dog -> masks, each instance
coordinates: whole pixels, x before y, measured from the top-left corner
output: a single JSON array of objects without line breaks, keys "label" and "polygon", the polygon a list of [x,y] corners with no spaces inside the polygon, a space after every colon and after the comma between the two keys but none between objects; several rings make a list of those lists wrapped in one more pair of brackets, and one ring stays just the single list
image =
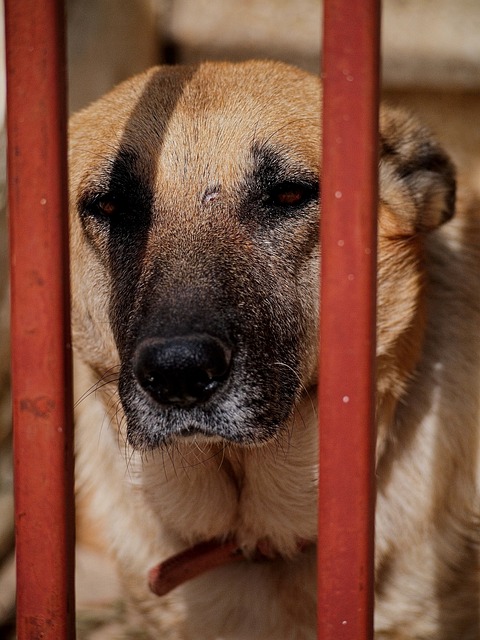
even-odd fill
[{"label": "dog", "polygon": [[[190,67],[156,67],[124,83],[70,119],[70,166],[73,342],[76,362],[77,489],[80,515],[114,557],[131,610],[138,615],[138,626],[153,638],[192,640],[300,640],[316,638],[316,561],[318,462],[316,396],[320,250],[318,238],[321,85],[318,78],[280,62],[252,61],[240,63],[205,63]],[[478,522],[480,347],[480,220],[478,200],[459,185],[449,156],[419,122],[399,109],[382,106],[380,122],[378,230],[377,411],[376,602],[375,639],[472,639],[480,637]]]}]

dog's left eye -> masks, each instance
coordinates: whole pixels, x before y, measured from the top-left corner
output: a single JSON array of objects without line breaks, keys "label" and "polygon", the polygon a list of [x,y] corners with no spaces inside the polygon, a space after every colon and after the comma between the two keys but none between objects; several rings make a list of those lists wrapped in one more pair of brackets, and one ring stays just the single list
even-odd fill
[{"label": "dog's left eye", "polygon": [[317,188],[311,186],[306,184],[291,182],[282,182],[271,189],[267,198],[267,204],[282,208],[295,208],[304,205],[314,199],[317,195]]}]

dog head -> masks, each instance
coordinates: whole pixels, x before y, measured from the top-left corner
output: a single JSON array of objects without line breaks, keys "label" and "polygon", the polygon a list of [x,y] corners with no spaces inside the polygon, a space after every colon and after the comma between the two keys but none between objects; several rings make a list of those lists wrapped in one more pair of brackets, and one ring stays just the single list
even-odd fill
[{"label": "dog head", "polygon": [[[250,62],[238,64],[206,64],[196,67],[158,67],[125,83],[71,120],[70,147],[73,310],[74,341],[81,358],[107,383],[109,372],[121,399],[130,444],[137,449],[152,449],[175,438],[199,435],[245,445],[262,443],[276,436],[287,424],[301,395],[316,384],[319,258],[318,237],[321,90],[317,78],[280,63]],[[454,177],[448,160],[422,129],[400,114],[387,112],[382,119],[379,312],[379,387],[385,396],[412,368],[417,347],[411,347],[421,288],[421,236],[453,212]]]}]

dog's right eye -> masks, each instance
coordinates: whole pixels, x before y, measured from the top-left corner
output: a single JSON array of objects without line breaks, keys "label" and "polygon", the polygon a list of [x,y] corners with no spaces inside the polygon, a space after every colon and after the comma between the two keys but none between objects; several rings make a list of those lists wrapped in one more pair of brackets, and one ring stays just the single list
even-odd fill
[{"label": "dog's right eye", "polygon": [[113,193],[109,193],[95,197],[88,207],[89,212],[94,215],[106,219],[115,219],[125,215],[128,209],[127,204],[124,199]]}]

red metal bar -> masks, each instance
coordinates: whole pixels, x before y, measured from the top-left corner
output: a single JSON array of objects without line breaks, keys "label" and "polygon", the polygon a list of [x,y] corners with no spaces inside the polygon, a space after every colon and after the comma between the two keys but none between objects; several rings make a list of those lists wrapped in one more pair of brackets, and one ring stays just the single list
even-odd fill
[{"label": "red metal bar", "polygon": [[322,220],[321,226],[322,256],[319,401],[320,427],[319,535],[318,550],[319,573],[318,636],[320,640],[365,640],[373,637],[373,533],[374,511],[374,380],[376,229],[378,145],[379,0],[326,0],[324,18],[323,74],[324,80],[323,119]]},{"label": "red metal bar", "polygon": [[74,638],[74,594],[73,445],[68,287],[66,136],[65,66],[63,2],[54,0],[5,0],[7,75],[8,173],[10,226],[12,309],[12,355],[17,565],[17,637],[21,640],[58,640]]}]

